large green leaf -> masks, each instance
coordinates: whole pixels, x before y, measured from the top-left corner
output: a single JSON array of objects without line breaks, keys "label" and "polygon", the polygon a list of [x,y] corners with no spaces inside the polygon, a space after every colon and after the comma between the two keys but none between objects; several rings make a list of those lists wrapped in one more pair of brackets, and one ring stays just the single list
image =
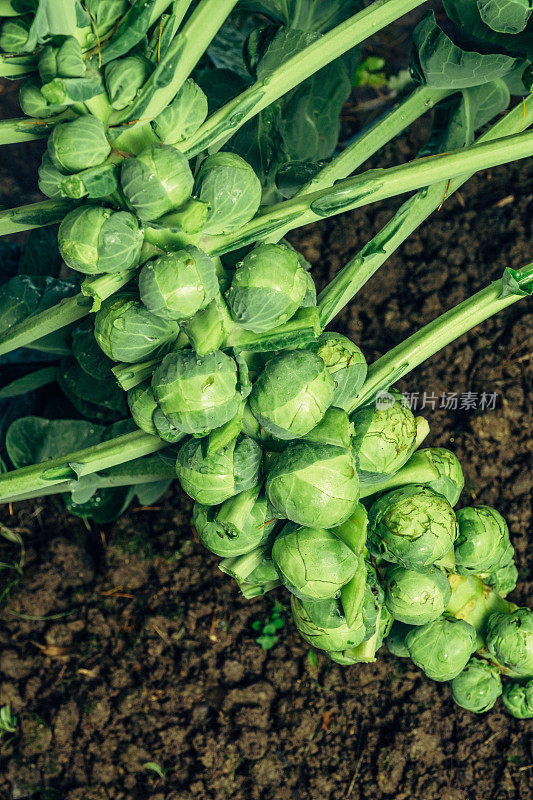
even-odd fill
[{"label": "large green leaf", "polygon": [[477,0],[478,9],[483,22],[496,32],[511,34],[515,34],[523,31],[528,22],[533,10],[531,0]]},{"label": "large green leaf", "polygon": [[23,275],[16,275],[1,287],[0,300],[0,334],[4,334],[14,325],[24,320],[31,315],[45,310],[55,305],[63,298],[73,296],[78,291],[75,283],[60,280],[50,277]]},{"label": "large green leaf", "polygon": [[103,426],[98,425],[82,420],[50,420],[35,416],[21,418],[12,423],[7,432],[5,443],[8,455],[14,467],[19,468],[42,462],[99,443],[105,430]]},{"label": "large green leaf", "polygon": [[24,376],[14,380],[0,389],[0,399],[7,399],[21,396],[54,382],[56,379],[56,371],[55,367],[46,367],[31,372]]},{"label": "large green leaf", "polygon": [[491,49],[531,59],[533,58],[533,33],[532,18],[530,17],[527,26],[522,32],[515,34],[500,33],[494,30],[485,23],[481,16],[477,0],[442,0],[447,14],[454,24],[458,35],[456,38],[458,43],[463,47],[478,46],[484,51]]},{"label": "large green leaf", "polygon": [[62,263],[57,241],[57,230],[53,227],[36,228],[30,232],[23,251],[19,269],[19,273],[35,276],[46,276],[57,277]]},{"label": "large green leaf", "polygon": [[103,352],[97,343],[94,334],[94,319],[88,318],[74,329],[72,336],[72,353],[83,370],[86,373],[97,381],[108,380],[115,380],[111,373],[111,369],[114,364]]},{"label": "large green leaf", "polygon": [[411,69],[419,82],[431,87],[461,89],[481,84],[500,78],[512,70],[515,64],[515,57],[498,52],[490,53],[464,49],[458,45],[440,28],[435,19],[435,14],[431,12],[423,18],[414,31],[411,58]]},{"label": "large green leaf", "polygon": [[98,380],[88,374],[75,359],[65,359],[58,370],[58,382],[63,392],[78,411],[87,418],[100,422],[110,422],[124,418],[127,414],[126,393],[110,378]]},{"label": "large green leaf", "polygon": [[350,0],[302,0],[242,0],[240,7],[265,14],[276,21],[300,30],[324,33],[345,20],[362,8],[362,3]]}]

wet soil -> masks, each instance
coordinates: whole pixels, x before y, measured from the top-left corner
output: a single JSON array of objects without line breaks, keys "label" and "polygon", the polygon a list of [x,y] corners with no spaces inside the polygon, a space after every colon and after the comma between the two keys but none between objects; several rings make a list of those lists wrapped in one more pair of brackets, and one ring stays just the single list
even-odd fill
[{"label": "wet soil", "polygon": [[[217,559],[201,549],[189,524],[191,502],[175,486],[157,509],[133,508],[115,524],[87,529],[79,519],[68,515],[58,498],[0,508],[1,521],[23,537],[26,553],[24,572],[0,571],[0,707],[9,704],[18,721],[15,734],[0,738],[0,800],[33,797],[44,800],[341,800],[528,800],[533,797],[532,725],[507,717],[500,705],[480,718],[453,705],[448,686],[430,682],[415,668],[381,651],[377,663],[342,669],[319,654],[316,662],[293,629],[284,592],[247,602],[217,566]],[[525,605],[531,598],[531,365],[533,313],[524,300],[446,348],[402,382],[402,390],[427,396],[424,414],[432,427],[428,443],[454,449],[468,476],[461,503],[489,503],[506,516],[517,553],[521,581],[511,599]],[[385,264],[333,326],[357,340],[370,362],[422,325],[499,276],[506,266],[519,267],[531,258],[532,165],[523,162],[487,172],[472,180]],[[392,200],[298,232],[291,238],[310,260],[320,288],[388,219],[398,204]],[[18,171],[5,158],[0,170],[6,205],[33,199],[36,146],[12,148]],[[408,138],[389,145],[376,164],[387,165],[412,157],[428,128],[422,121]],[[264,651],[252,623],[267,620],[276,604],[286,622],[273,649]],[[431,408],[432,397],[444,393],[457,393],[458,409]],[[17,546],[1,543],[0,562],[17,559]],[[480,408],[481,393],[496,397],[496,408]],[[477,394],[476,408],[460,408],[466,393]]]}]

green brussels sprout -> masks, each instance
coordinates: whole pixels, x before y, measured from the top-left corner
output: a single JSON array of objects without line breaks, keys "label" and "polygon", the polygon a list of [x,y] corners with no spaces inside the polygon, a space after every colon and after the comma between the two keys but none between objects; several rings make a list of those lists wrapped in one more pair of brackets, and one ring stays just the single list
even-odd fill
[{"label": "green brussels sprout", "polygon": [[411,629],[411,627],[401,622],[394,620],[385,642],[390,653],[398,657],[407,658],[409,657],[409,652],[405,640],[407,634]]},{"label": "green brussels sprout", "polygon": [[147,433],[157,435],[157,430],[153,421],[153,414],[157,406],[149,380],[146,382],[134,387],[127,392],[127,401],[133,419],[138,427]]},{"label": "green brussels sprout", "polygon": [[370,527],[368,545],[372,553],[412,569],[428,567],[443,556],[453,547],[457,534],[457,523],[453,509],[444,497],[423,486],[411,485],[388,492],[374,502],[369,511],[369,519]]},{"label": "green brussels sprout", "polygon": [[159,407],[157,407],[153,413],[152,420],[158,436],[164,441],[171,443],[176,443],[182,440],[185,436],[184,432],[172,424],[163,413]]},{"label": "green brussels sprout", "polygon": [[395,473],[405,462],[413,451],[416,441],[417,430],[415,418],[411,410],[401,402],[401,395],[395,392],[389,394],[393,401],[383,404],[377,403],[362,408],[354,413],[351,418],[355,429],[353,440],[354,450],[358,458],[360,471],[381,474]]},{"label": "green brussels sprout", "polygon": [[55,198],[62,197],[61,184],[65,177],[53,164],[45,151],[38,172],[38,185],[41,192],[49,198]]},{"label": "green brussels sprout", "polygon": [[288,321],[301,305],[305,297],[310,276],[301,266],[296,252],[287,246],[280,244],[259,244],[238,264],[232,280],[231,286],[226,296],[228,305],[233,317],[243,328],[258,333],[269,330]]},{"label": "green brussels sprout", "polygon": [[343,612],[342,607],[338,600],[333,598],[315,601],[301,600],[291,594],[291,606],[293,617],[296,627],[302,638],[314,647],[328,651],[339,651],[358,645],[363,639],[365,631],[362,615],[358,617],[354,625],[349,626]]},{"label": "green brussels sprout", "polygon": [[151,146],[136,157],[125,159],[121,169],[121,181],[123,192],[132,208],[143,222],[155,220],[185,203],[191,196],[193,185],[193,178],[187,158],[178,150],[173,147],[161,144]]},{"label": "green brussels sprout", "polygon": [[64,173],[75,173],[90,167],[96,166],[104,162],[111,151],[111,147],[107,139],[104,126],[97,118],[91,115],[85,115],[74,120],[57,124],[54,128],[48,140],[47,152],[55,166]]},{"label": "green brussels sprout", "polygon": [[482,575],[483,581],[497,592],[501,597],[505,597],[515,589],[518,578],[518,571],[513,561],[505,565],[491,573]]},{"label": "green brussels sprout", "polygon": [[182,351],[168,354],[154,373],[152,379],[152,386],[156,400],[162,411],[173,424],[185,432],[197,435],[204,435],[230,421],[236,414],[243,399],[238,389],[238,376],[237,365],[231,357],[219,351],[212,352],[205,356],[199,356],[192,351]]},{"label": "green brussels sprout", "polygon": [[507,711],[513,716],[519,719],[528,719],[533,718],[533,679],[523,683],[512,680],[506,682],[504,686],[502,700]]},{"label": "green brussels sprout", "polygon": [[407,634],[405,640],[411,659],[430,678],[438,682],[451,681],[462,672],[476,648],[476,632],[473,626],[463,620],[452,617],[443,616],[438,619],[421,626],[414,627]]},{"label": "green brussels sprout", "polygon": [[503,517],[494,509],[487,506],[461,508],[457,513],[457,519],[459,531],[455,547],[455,556],[457,568],[460,574],[492,572],[509,563],[513,556],[513,549],[509,537],[508,527]]},{"label": "green brussels sprout", "polygon": [[60,47],[49,45],[44,47],[39,57],[38,66],[39,73],[42,83],[45,84],[57,77],[69,78],[84,77],[86,70],[86,66],[81,45],[76,38],[70,36],[65,38]]},{"label": "green brussels sprout", "polygon": [[208,114],[208,104],[207,97],[198,85],[191,79],[187,79],[172,102],[152,121],[152,128],[159,139],[166,144],[175,145],[180,143],[194,134],[204,122]]},{"label": "green brussels sprout", "polygon": [[133,293],[116,293],[104,301],[95,316],[95,337],[100,347],[106,355],[114,361],[130,363],[141,361],[161,346],[176,339],[180,330],[176,323],[163,320],[149,312]]},{"label": "green brussels sprout", "polygon": [[492,614],[488,620],[485,635],[487,649],[497,662],[511,671],[513,677],[533,678],[533,612],[527,608],[519,608],[507,614],[499,612]]},{"label": "green brussels sprout", "polygon": [[192,438],[183,444],[179,450],[176,465],[177,474],[183,488],[194,500],[203,505],[216,505],[257,485],[262,462],[262,451],[258,444],[247,437],[241,436],[234,440],[226,447],[211,454],[207,454],[206,440]]},{"label": "green brussels sprout", "polygon": [[250,397],[250,409],[263,428],[268,432],[280,439],[289,439],[300,438],[311,431],[321,420],[331,403],[334,388],[332,380],[323,362],[319,357],[307,350],[297,350],[283,352],[269,361],[254,385]]},{"label": "green brussels sprout", "polygon": [[394,619],[409,625],[423,625],[440,617],[446,608],[451,596],[451,586],[445,573],[436,567],[432,566],[423,570],[408,569],[400,565],[395,565],[387,570],[385,602]]},{"label": "green brussels sprout", "polygon": [[122,271],[130,268],[138,263],[143,242],[143,233],[136,218],[130,212],[116,211],[98,206],[82,206],[68,213],[60,225],[58,236],[58,242],[61,255],[67,265],[73,269],[89,274],[113,273]]},{"label": "green brussels sprout", "polygon": [[122,110],[131,104],[146,81],[152,70],[150,62],[141,55],[131,55],[108,63],[105,68],[105,83],[110,103],[115,110]]},{"label": "green brussels sprout", "polygon": [[461,465],[455,454],[444,448],[428,448],[417,451],[422,455],[426,456],[438,472],[439,477],[425,484],[434,491],[444,496],[453,507],[458,501],[464,485],[464,477]]},{"label": "green brussels sprout", "polygon": [[289,445],[274,461],[268,473],[266,488],[268,499],[279,516],[285,517],[301,525],[326,527],[331,528],[346,522],[354,511],[358,503],[359,483],[355,462],[351,451],[333,446],[301,442]]},{"label": "green brussels sprout", "polygon": [[42,94],[40,86],[34,77],[29,77],[21,86],[19,92],[19,102],[23,111],[27,116],[44,119],[54,116],[61,113],[65,110],[66,106],[50,104]]},{"label": "green brussels sprout", "polygon": [[475,713],[483,713],[491,709],[502,692],[502,684],[500,674],[497,667],[485,661],[472,657],[462,672],[451,681],[452,697],[459,706]]},{"label": "green brussels sprout", "polygon": [[310,347],[324,362],[334,382],[334,393],[332,403],[335,407],[341,408],[347,411],[364,383],[367,373],[367,365],[363,354],[359,347],[346,337],[340,334],[332,332],[325,332]]},{"label": "green brussels sprout", "polygon": [[166,254],[146,263],[142,268],[139,279],[140,299],[151,312],[166,319],[183,320],[191,317],[204,308],[217,296],[219,289],[216,267],[212,259],[205,253],[193,245],[188,245],[184,249]]},{"label": "green brussels sprout", "polygon": [[27,17],[23,16],[5,20],[0,28],[0,50],[6,53],[19,53],[24,52],[28,40],[28,36],[31,24],[31,20]]},{"label": "green brussels sprout", "polygon": [[257,211],[261,200],[261,184],[251,166],[239,156],[233,153],[219,152],[207,157],[202,164],[197,179],[195,195],[209,206],[209,211],[205,230],[209,235],[229,233],[250,221]]},{"label": "green brussels sprout", "polygon": [[243,555],[266,543],[271,536],[277,521],[274,517],[265,496],[259,496],[261,486],[256,486],[225,501],[218,510],[213,508],[196,503],[193,510],[193,521],[201,544],[215,554],[223,558]]},{"label": "green brussels sprout", "polygon": [[321,600],[333,597],[353,576],[357,570],[360,558],[348,548],[346,544],[331,531],[315,527],[297,527],[289,522],[276,538],[272,550],[272,558],[281,581],[288,589],[300,599]]}]

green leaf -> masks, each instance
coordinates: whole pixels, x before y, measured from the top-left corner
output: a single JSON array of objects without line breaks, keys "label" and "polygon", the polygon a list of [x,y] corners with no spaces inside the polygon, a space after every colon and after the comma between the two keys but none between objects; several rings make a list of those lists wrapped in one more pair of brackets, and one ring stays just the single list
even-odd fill
[{"label": "green leaf", "polygon": [[251,625],[252,629],[256,631],[260,631],[262,628],[262,622],[258,620],[255,621],[251,623],[253,624]]},{"label": "green leaf", "polygon": [[500,52],[489,53],[463,49],[452,41],[437,24],[434,13],[430,12],[418,24],[413,35],[413,46],[411,56],[411,70],[420,83],[435,88],[444,88],[461,89],[481,84],[500,78],[513,68],[515,61],[513,57]]},{"label": "green leaf", "polygon": [[312,0],[243,0],[240,5],[244,9],[265,14],[276,21],[301,30],[323,33],[344,21],[361,9],[362,4],[353,0]]},{"label": "green leaf", "polygon": [[8,455],[11,461],[16,468],[24,467],[79,450],[99,443],[105,430],[102,426],[79,420],[49,420],[35,416],[21,418],[12,423],[7,432],[5,443]]},{"label": "green leaf", "polygon": [[493,30],[497,32],[509,34],[515,34],[523,31],[528,22],[533,10],[531,0],[477,0],[477,5],[482,21]]},{"label": "green leaf", "polygon": [[47,367],[42,369],[37,370],[26,375],[21,378],[17,379],[0,389],[0,399],[6,399],[20,396],[36,390],[56,380],[56,367]]},{"label": "green leaf", "polygon": [[173,483],[173,479],[168,479],[166,480],[150,483],[139,484],[134,487],[137,498],[141,506],[152,506],[159,500]]},{"label": "green leaf", "polygon": [[29,232],[24,248],[18,273],[35,276],[49,276],[57,278],[62,262],[58,247],[57,238],[57,231],[53,228],[38,228]]},{"label": "green leaf", "polygon": [[63,498],[68,510],[73,514],[82,518],[92,520],[97,524],[103,524],[111,522],[117,519],[127,508],[134,496],[135,492],[134,487],[120,487],[116,488],[98,490],[90,499],[83,503],[75,503],[70,494],[64,494]]},{"label": "green leaf", "polygon": [[484,52],[493,50],[531,59],[533,58],[533,31],[528,27],[523,32],[516,34],[506,34],[495,31],[484,22],[480,14],[477,0],[444,0],[445,11],[456,27],[457,35],[457,41],[464,47],[471,49],[478,47]]},{"label": "green leaf", "polygon": [[256,641],[261,647],[264,650],[268,650],[272,649],[278,640],[278,636],[272,636],[264,635],[257,638]]},{"label": "green leaf", "polygon": [[44,44],[51,36],[75,36],[77,24],[76,4],[70,0],[38,0],[37,7],[34,13],[32,22],[25,48],[25,52],[31,52],[35,49],[37,44]]},{"label": "green leaf", "polygon": [[63,392],[74,406],[82,415],[98,422],[110,422],[116,420],[123,419],[127,414],[126,394],[115,382],[109,378],[98,381],[81,368],[80,364],[75,359],[65,359],[61,364],[58,370],[58,382]]},{"label": "green leaf", "polygon": [[92,318],[87,318],[79,325],[74,330],[72,334],[72,353],[85,373],[91,377],[98,381],[107,380],[115,380],[111,373],[111,369],[114,363],[103,352],[98,345],[94,336],[94,322]]},{"label": "green leaf", "polygon": [[0,334],[4,334],[14,325],[24,320],[33,314],[38,313],[52,307],[62,299],[76,294],[77,288],[76,284],[50,277],[23,275],[17,275],[1,287],[0,302]]}]

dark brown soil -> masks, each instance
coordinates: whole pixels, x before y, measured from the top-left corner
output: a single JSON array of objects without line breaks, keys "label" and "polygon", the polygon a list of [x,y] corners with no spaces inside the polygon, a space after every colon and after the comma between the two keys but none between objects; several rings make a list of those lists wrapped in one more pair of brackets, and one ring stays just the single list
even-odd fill
[{"label": "dark brown soil", "polygon": [[[288,611],[286,593],[246,602],[217,567],[217,559],[200,549],[189,523],[190,501],[175,487],[157,510],[133,508],[116,524],[88,530],[55,499],[0,509],[2,522],[23,535],[27,558],[22,579],[13,572],[0,573],[5,590],[0,609],[0,707],[8,703],[19,719],[16,734],[0,739],[0,800],[30,797],[66,800],[372,800],[528,800],[533,797],[531,725],[508,717],[499,706],[479,718],[453,705],[448,686],[430,682],[417,670],[381,651],[376,664],[342,669],[320,655],[315,666],[306,645],[296,636]],[[531,258],[532,164],[521,163],[487,172],[471,181],[377,273],[335,325],[361,344],[370,361],[446,309],[501,275],[504,266],[518,267]],[[525,605],[531,597],[531,477],[531,309],[524,300],[455,343],[411,375],[401,386],[410,393],[498,393],[496,410],[423,410],[433,428],[428,443],[452,448],[463,462],[468,482],[462,500],[497,506],[509,522],[520,571],[520,584],[512,599]],[[322,284],[383,225],[396,205],[391,201],[294,234],[293,241],[312,260],[317,283]],[[270,615],[274,602],[282,603],[285,622],[278,643],[267,652],[258,645],[252,623]],[[410,158],[428,125],[421,123],[409,140],[388,146],[381,165]],[[32,196],[33,183],[2,184],[10,205]],[[16,559],[16,546],[1,545],[0,562]],[[12,165],[4,160],[1,174],[12,173]],[[27,162],[30,148],[16,148]]]}]

